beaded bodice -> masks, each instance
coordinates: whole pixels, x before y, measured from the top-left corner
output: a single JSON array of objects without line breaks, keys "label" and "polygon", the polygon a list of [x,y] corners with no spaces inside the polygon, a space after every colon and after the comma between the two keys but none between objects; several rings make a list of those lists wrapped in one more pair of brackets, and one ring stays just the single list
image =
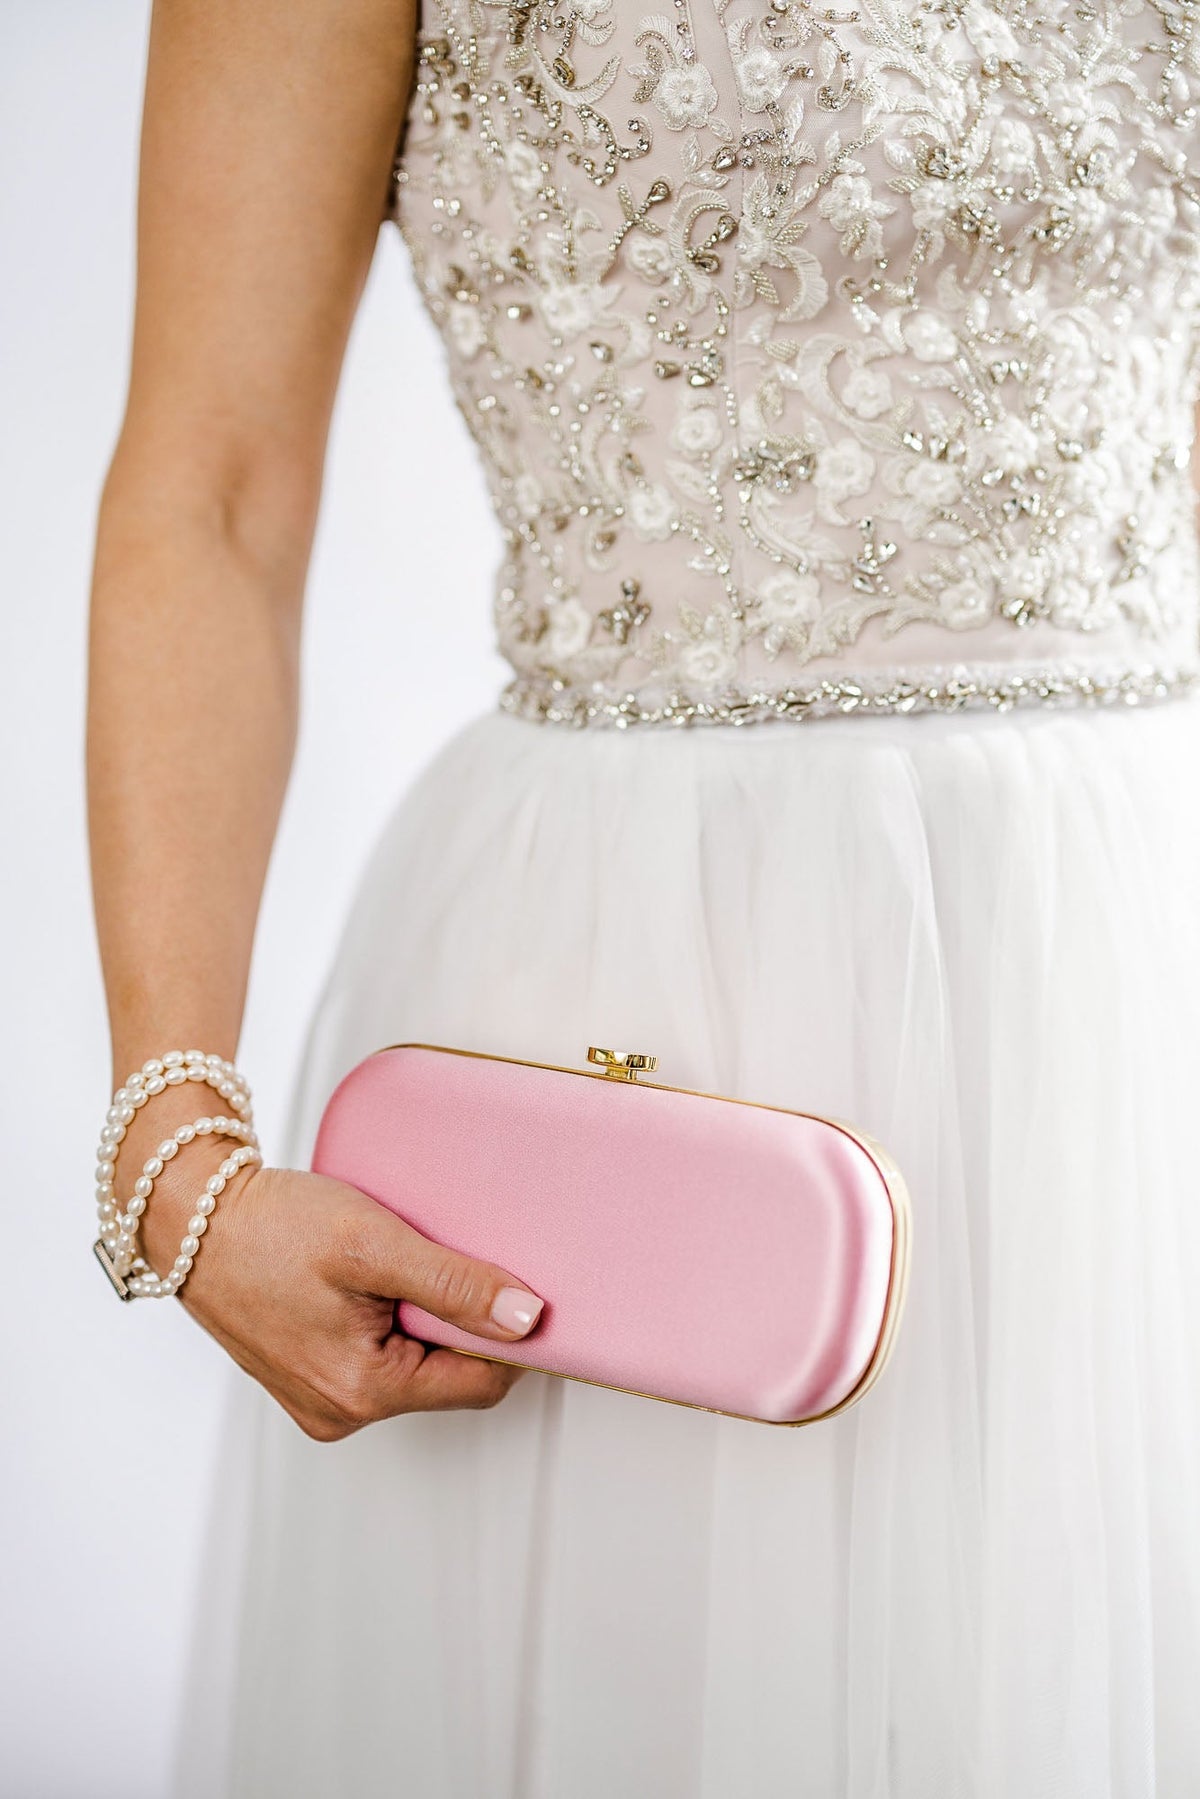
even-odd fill
[{"label": "beaded bodice", "polygon": [[802,0],[669,0],[656,12],[633,0],[425,0],[419,71],[397,172],[396,214],[445,345],[456,396],[480,448],[507,548],[495,602],[500,645],[516,671],[506,703],[533,716],[580,719],[735,719],[851,707],[1172,692],[1195,670],[1200,575],[1190,463],[1200,365],[1200,43],[1193,0],[869,0],[836,9]]}]

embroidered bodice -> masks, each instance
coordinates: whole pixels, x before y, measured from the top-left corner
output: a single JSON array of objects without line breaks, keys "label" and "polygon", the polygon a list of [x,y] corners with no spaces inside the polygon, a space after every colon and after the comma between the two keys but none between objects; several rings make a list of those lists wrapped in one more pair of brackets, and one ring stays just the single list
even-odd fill
[{"label": "embroidered bodice", "polygon": [[670,0],[657,12],[634,0],[426,0],[418,77],[397,169],[396,215],[446,347],[455,394],[482,453],[507,549],[495,602],[500,645],[516,671],[504,703],[531,716],[579,720],[740,719],[828,710],[1064,697],[1140,697],[1180,690],[1196,670],[1200,574],[1190,460],[1200,368],[1200,41],[1191,0],[871,0],[837,9],[798,0]]}]

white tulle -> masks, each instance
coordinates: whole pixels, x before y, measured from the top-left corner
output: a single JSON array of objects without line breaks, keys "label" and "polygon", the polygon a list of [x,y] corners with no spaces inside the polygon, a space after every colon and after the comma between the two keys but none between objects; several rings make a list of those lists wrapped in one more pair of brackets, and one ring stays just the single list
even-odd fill
[{"label": "white tulle", "polygon": [[1200,1792],[1200,699],[1134,711],[829,720],[737,731],[577,733],[490,716],[462,731],[404,798],[369,867],[314,1026],[288,1147],[303,1164],[324,1098],[341,1072],[373,1048],[409,1037],[573,1064],[593,1041],[656,1051],[665,1080],[857,1119],[896,1154],[912,1187],[914,1230],[911,1294],[894,1359],[876,1388],[847,1414],[793,1432],[528,1375],[496,1411],[403,1418],[332,1447],[315,1445],[248,1385],[232,1422],[202,1655],[231,1674],[230,1692],[198,1707],[179,1790],[218,1799],[882,1799],[1192,1799]]}]

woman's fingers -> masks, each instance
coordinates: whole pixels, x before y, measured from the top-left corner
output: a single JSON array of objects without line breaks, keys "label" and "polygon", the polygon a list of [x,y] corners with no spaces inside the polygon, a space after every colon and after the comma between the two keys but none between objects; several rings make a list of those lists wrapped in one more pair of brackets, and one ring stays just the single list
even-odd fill
[{"label": "woman's fingers", "polygon": [[510,1342],[525,1337],[536,1323],[544,1302],[506,1270],[435,1243],[379,1206],[377,1218],[356,1211],[349,1225],[350,1241],[346,1246],[352,1277],[362,1291],[388,1298],[409,1300],[442,1320],[477,1335]]},{"label": "woman's fingers", "polygon": [[453,1409],[488,1409],[501,1401],[524,1370],[442,1348],[428,1348],[396,1332],[365,1357],[334,1383],[321,1383],[321,1391],[294,1395],[275,1394],[308,1435],[323,1441],[337,1441],[372,1423],[409,1413]]},{"label": "woman's fingers", "polygon": [[487,1409],[499,1403],[523,1373],[525,1369],[438,1347],[426,1349],[420,1362],[414,1369],[402,1347],[407,1340],[397,1332],[383,1347],[383,1358],[372,1384],[382,1417],[408,1412],[448,1409]]}]

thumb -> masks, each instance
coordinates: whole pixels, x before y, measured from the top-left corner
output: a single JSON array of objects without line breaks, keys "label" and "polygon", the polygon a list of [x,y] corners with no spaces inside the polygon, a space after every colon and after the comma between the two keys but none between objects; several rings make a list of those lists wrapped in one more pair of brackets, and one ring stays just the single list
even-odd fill
[{"label": "thumb", "polygon": [[472,1333],[504,1341],[523,1338],[538,1320],[544,1301],[504,1269],[432,1241],[404,1221],[380,1208],[376,1244],[368,1274],[379,1296],[410,1301],[440,1319]]}]

